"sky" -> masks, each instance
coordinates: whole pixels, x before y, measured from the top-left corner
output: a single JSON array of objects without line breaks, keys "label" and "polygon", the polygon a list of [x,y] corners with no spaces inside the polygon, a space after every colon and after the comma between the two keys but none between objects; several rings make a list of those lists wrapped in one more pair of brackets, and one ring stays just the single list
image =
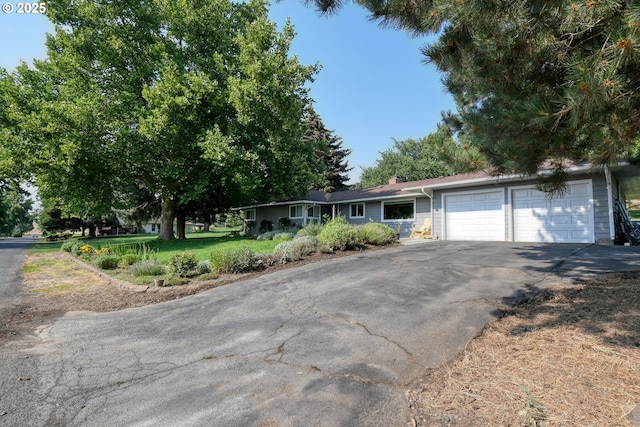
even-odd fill
[{"label": "sky", "polygon": [[[362,167],[374,166],[380,152],[391,149],[394,140],[424,137],[435,130],[441,118],[441,111],[456,110],[451,96],[445,92],[438,73],[433,65],[425,64],[420,49],[429,42],[428,38],[413,38],[406,32],[378,27],[377,23],[370,21],[365,9],[350,3],[337,14],[327,17],[321,16],[311,7],[305,6],[301,0],[284,0],[271,5],[269,17],[281,27],[289,17],[297,33],[290,50],[290,54],[297,55],[301,63],[307,65],[318,63],[323,67],[310,85],[310,95],[314,102],[314,107],[328,129],[343,140],[343,147],[352,150],[347,162],[353,169],[350,173],[350,183],[358,182]],[[45,33],[53,31],[53,25],[41,14],[17,14],[17,2],[2,2],[14,6],[11,12],[0,11],[0,67],[11,70],[22,61],[29,63],[34,58],[46,58]]]}]

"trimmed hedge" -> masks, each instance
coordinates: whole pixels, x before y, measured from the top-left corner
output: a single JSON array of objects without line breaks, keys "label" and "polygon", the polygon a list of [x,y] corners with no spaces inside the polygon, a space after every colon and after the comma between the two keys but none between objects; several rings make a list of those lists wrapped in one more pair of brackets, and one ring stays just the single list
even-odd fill
[{"label": "trimmed hedge", "polygon": [[358,244],[358,232],[343,218],[337,218],[328,222],[318,236],[318,239],[321,244],[325,245],[334,250],[346,250],[355,248]]},{"label": "trimmed hedge", "polygon": [[372,222],[365,224],[357,229],[358,238],[362,243],[382,246],[390,244],[394,242],[396,238],[395,231],[386,225],[384,224]]}]

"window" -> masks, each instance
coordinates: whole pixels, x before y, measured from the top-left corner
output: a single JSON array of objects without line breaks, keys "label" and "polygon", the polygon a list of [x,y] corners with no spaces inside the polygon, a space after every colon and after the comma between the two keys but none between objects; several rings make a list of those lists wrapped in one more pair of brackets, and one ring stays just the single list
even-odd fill
[{"label": "window", "polygon": [[365,207],[364,203],[352,203],[350,206],[350,218],[364,218],[365,214],[364,205]]},{"label": "window", "polygon": [[155,232],[156,226],[156,224],[154,223],[152,223],[151,226],[152,227],[151,230],[153,232]]},{"label": "window", "polygon": [[310,218],[315,219],[319,219],[320,217],[320,206],[312,206],[307,209],[307,217]]},{"label": "window", "polygon": [[289,217],[292,218],[302,218],[303,216],[303,205],[292,205],[291,207],[290,205],[290,210]]},{"label": "window", "polygon": [[245,220],[251,221],[255,221],[256,217],[256,210],[254,209],[248,209],[244,211]]},{"label": "window", "polygon": [[414,200],[406,201],[383,202],[383,221],[403,220],[412,219],[414,218]]}]

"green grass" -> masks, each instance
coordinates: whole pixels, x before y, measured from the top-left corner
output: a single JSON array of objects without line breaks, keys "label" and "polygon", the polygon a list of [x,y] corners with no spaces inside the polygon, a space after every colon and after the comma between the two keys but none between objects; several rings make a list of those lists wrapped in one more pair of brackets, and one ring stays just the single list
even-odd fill
[{"label": "green grass", "polygon": [[629,215],[632,221],[640,221],[640,210],[628,210]]},{"label": "green grass", "polygon": [[[193,252],[199,261],[208,260],[213,249],[233,249],[243,247],[251,248],[257,253],[271,253],[279,242],[267,240],[262,241],[252,240],[245,237],[228,235],[233,229],[217,229],[212,232],[190,233],[185,240],[159,241],[156,235],[136,235],[90,239],[86,239],[86,242],[96,248],[109,247],[116,250],[122,246],[133,247],[139,245],[146,244],[150,250],[156,252],[158,260],[163,263],[167,263],[173,254],[187,252]],[[59,251],[63,242],[50,242],[40,239],[32,246],[31,253],[42,253]]]}]

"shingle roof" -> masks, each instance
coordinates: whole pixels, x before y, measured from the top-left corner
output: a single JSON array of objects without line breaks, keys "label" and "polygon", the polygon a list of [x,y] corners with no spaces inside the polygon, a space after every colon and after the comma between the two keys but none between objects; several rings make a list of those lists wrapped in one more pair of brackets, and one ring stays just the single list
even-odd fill
[{"label": "shingle roof", "polygon": [[[406,197],[421,193],[421,190],[440,188],[480,185],[492,182],[496,183],[524,179],[525,177],[515,175],[511,176],[494,176],[488,171],[475,172],[415,181],[404,182],[382,185],[363,189],[347,190],[329,193],[317,190],[310,190],[307,196],[300,198],[291,198],[281,199],[261,206],[280,204],[288,204],[292,202],[328,204],[380,199]],[[592,166],[588,164],[569,164],[570,169],[584,170]],[[544,172],[549,166],[541,167],[540,172]]]}]

